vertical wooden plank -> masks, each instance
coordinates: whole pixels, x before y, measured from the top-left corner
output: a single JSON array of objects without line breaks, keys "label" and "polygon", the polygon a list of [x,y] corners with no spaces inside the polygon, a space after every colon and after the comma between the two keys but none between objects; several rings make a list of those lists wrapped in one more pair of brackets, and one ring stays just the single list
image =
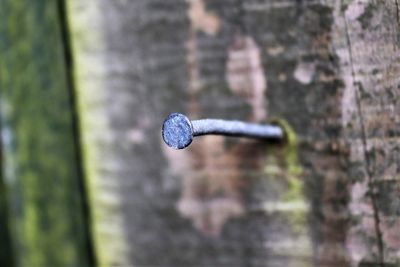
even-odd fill
[{"label": "vertical wooden plank", "polygon": [[[83,1],[73,0],[70,6],[77,68],[76,73],[85,144],[86,167],[91,188],[98,248],[104,264],[122,264],[138,266],[348,266],[398,266],[398,135],[399,114],[396,99],[398,92],[398,1],[371,1],[221,0],[153,0],[121,1],[101,0]],[[296,134],[298,146],[267,147],[258,142],[211,136],[198,138],[187,150],[175,152],[165,147],[159,135],[162,119],[171,111],[184,112],[192,118],[213,117],[261,122],[272,117],[278,117],[290,124]]]},{"label": "vertical wooden plank", "polygon": [[351,266],[378,266],[383,267],[400,265],[400,107],[399,103],[400,89],[400,34],[399,1],[349,1],[342,5],[335,18],[335,22],[337,29],[334,42],[340,61],[340,67],[344,83],[344,89],[342,101],[343,136],[347,143],[349,150],[349,167],[348,172],[350,188],[349,193],[349,213],[351,218],[347,235],[346,245],[349,249],[349,257]]},{"label": "vertical wooden plank", "polygon": [[[255,266],[266,264],[273,266],[287,265],[308,266],[312,260],[310,239],[307,233],[307,216],[308,208],[303,192],[294,143],[287,148],[269,149],[257,142],[214,137],[205,137],[196,141],[188,151],[172,152],[160,140],[160,125],[168,112],[177,111],[188,113],[192,118],[208,116],[259,121],[266,119],[265,81],[263,71],[264,47],[257,43],[257,33],[249,36],[235,32],[238,3],[219,1],[211,7],[204,1],[160,0],[144,1],[75,1],[69,2],[72,43],[74,48],[76,86],[79,102],[84,144],[86,171],[91,194],[96,244],[101,265],[165,266]],[[240,88],[233,81],[242,64],[249,64],[243,75],[238,75]]]},{"label": "vertical wooden plank", "polygon": [[76,155],[76,142],[73,127],[71,98],[65,59],[65,53],[59,15],[59,1],[20,1],[0,0],[0,16],[2,20],[0,27],[0,88],[2,120],[2,129],[7,131],[7,135],[2,135],[3,153],[3,171],[5,183],[8,193],[7,198],[15,260],[18,266],[87,266],[91,264],[88,249],[88,234],[85,229],[81,180]]},{"label": "vertical wooden plank", "polygon": [[[10,233],[9,220],[9,216],[8,212],[9,208],[7,204],[7,192],[6,188],[4,184],[4,175],[3,169],[4,171],[3,149],[2,142],[0,142],[0,242],[1,246],[0,255],[0,266],[14,266],[13,257],[11,238]],[[7,132],[1,129],[0,134],[4,136],[7,135]],[[1,120],[1,113],[2,115],[1,108],[1,103],[0,106],[0,122]]]},{"label": "vertical wooden plank", "polygon": [[119,174],[114,173],[112,169],[118,169],[119,162],[113,149],[119,137],[111,130],[111,119],[109,115],[110,102],[115,92],[106,84],[108,63],[107,58],[106,42],[104,38],[104,25],[108,23],[104,17],[105,9],[102,1],[94,0],[80,1],[72,0],[66,2],[67,6],[74,66],[73,70],[78,108],[80,115],[80,127],[82,134],[82,150],[84,163],[85,183],[88,191],[91,208],[91,216],[93,220],[91,227],[95,251],[99,266],[126,266],[130,265],[127,251],[129,247],[126,240],[122,216],[124,212],[121,205],[121,197],[119,186]]}]

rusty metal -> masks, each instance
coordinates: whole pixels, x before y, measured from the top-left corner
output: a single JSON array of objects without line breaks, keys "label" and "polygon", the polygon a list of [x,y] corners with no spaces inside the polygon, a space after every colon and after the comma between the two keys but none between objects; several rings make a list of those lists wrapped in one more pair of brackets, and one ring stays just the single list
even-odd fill
[{"label": "rusty metal", "polygon": [[237,137],[268,139],[278,140],[282,139],[284,134],[282,129],[279,125],[261,124],[250,123],[239,121],[233,121],[218,119],[203,119],[190,121],[185,115],[178,113],[171,113],[164,121],[162,129],[162,136],[166,144],[171,147],[177,149],[182,149],[190,145],[194,136],[209,135],[221,135]]}]

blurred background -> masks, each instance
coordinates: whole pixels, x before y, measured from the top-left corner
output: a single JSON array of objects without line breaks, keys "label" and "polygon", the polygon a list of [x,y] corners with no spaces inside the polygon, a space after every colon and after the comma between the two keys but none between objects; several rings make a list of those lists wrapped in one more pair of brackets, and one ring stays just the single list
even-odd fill
[{"label": "blurred background", "polygon": [[[158,267],[361,266],[400,266],[400,104],[400,8],[397,0],[167,0],[0,0],[0,266],[120,266]],[[288,140],[280,144],[270,144],[257,140],[216,136],[198,137],[188,149],[176,151],[166,146],[161,139],[161,124],[170,112],[180,112],[192,119],[209,118],[232,119],[258,123],[277,122],[286,130]]]}]

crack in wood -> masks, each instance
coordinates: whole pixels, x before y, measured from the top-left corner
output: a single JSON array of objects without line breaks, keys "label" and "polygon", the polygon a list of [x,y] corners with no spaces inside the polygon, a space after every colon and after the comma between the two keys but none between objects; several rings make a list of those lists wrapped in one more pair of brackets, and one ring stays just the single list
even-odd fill
[{"label": "crack in wood", "polygon": [[373,183],[372,178],[372,174],[370,158],[367,149],[367,140],[366,129],[362,112],[362,107],[360,95],[360,82],[356,82],[355,73],[353,62],[353,56],[351,40],[349,32],[347,19],[343,11],[344,24],[346,36],[346,40],[349,54],[349,61],[351,69],[351,74],[354,86],[356,86],[355,95],[357,109],[357,113],[359,118],[361,131],[362,146],[363,150],[365,167],[368,183],[368,189],[370,193],[369,194],[372,204],[375,232],[377,240],[379,266],[384,267],[384,251],[383,244],[382,231],[380,225],[380,220],[378,211],[377,200],[375,196],[375,193],[372,187]]}]

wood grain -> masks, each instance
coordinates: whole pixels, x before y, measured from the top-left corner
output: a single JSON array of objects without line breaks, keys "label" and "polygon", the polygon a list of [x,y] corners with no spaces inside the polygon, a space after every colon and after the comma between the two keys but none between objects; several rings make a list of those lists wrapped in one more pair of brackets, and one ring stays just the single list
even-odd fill
[{"label": "wood grain", "polygon": [[[1,196],[6,198],[9,228],[13,249],[10,255],[16,266],[91,266],[89,238],[86,227],[83,194],[77,149],[76,132],[74,131],[73,110],[71,103],[71,94],[72,90],[69,86],[65,46],[63,38],[61,19],[57,1],[18,1],[0,0],[0,7],[0,89],[2,160],[2,176],[6,194]],[[1,251],[7,251],[2,242]]]},{"label": "wood grain", "polygon": [[[86,172],[91,190],[96,245],[100,261],[103,265],[170,266],[395,266],[400,261],[398,240],[399,106],[397,100],[399,89],[399,10],[396,1],[338,1],[253,0],[241,1],[206,0],[86,1],[73,0],[69,2],[78,92],[82,119]],[[199,138],[186,150],[177,152],[167,149],[160,139],[161,121],[171,112],[182,112],[193,119],[207,117],[244,120],[258,122],[275,118],[288,123],[295,133],[297,144],[275,147],[257,142],[211,136]]]}]

